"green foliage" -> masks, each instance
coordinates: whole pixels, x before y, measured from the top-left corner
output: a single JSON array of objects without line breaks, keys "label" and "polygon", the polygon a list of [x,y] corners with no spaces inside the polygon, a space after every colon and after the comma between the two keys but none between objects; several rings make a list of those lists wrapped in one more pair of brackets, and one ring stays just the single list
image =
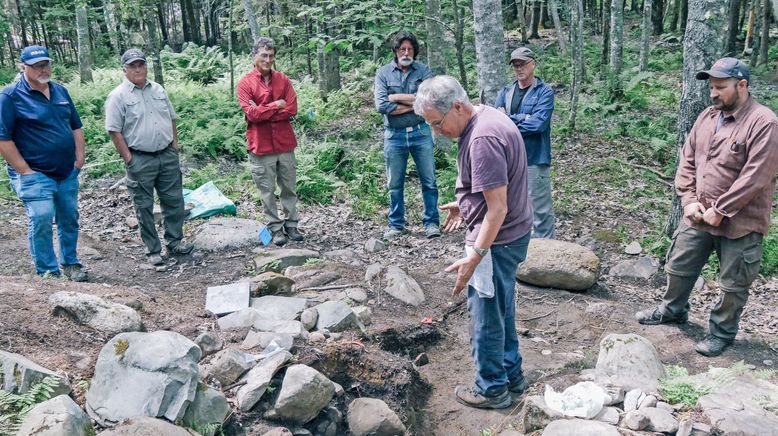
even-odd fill
[{"label": "green foliage", "polygon": [[185,43],[181,52],[177,53],[168,47],[160,51],[160,56],[164,70],[175,70],[180,73],[184,79],[205,84],[212,83],[225,74],[229,72],[229,66],[226,58],[220,47],[216,46],[209,47],[199,46],[193,43]]},{"label": "green foliage", "polygon": [[667,401],[672,404],[679,403],[683,404],[687,407],[691,408],[695,406],[699,398],[711,392],[712,387],[708,386],[698,386],[688,380],[688,373],[685,368],[678,366],[667,366],[667,377],[660,380],[659,390]]},{"label": "green foliage", "polygon": [[0,435],[12,435],[17,433],[24,419],[31,409],[36,405],[49,399],[61,381],[57,378],[52,376],[48,376],[36,384],[32,385],[26,393],[22,394],[14,394],[0,389]]}]

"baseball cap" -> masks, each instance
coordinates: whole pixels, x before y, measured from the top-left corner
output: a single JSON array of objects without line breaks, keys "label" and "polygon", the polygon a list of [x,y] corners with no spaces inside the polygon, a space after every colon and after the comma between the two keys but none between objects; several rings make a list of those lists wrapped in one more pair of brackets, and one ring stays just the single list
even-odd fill
[{"label": "baseball cap", "polygon": [[42,46],[36,45],[32,45],[24,48],[21,53],[20,58],[21,62],[27,65],[33,65],[39,62],[43,61],[47,61],[51,62],[51,58],[49,57],[49,53],[47,48]]},{"label": "baseball cap", "polygon": [[524,60],[522,61],[531,60],[535,60],[535,56],[531,49],[527,47],[519,47],[512,52],[510,57],[509,64],[516,60]]},{"label": "baseball cap", "polygon": [[145,55],[140,49],[135,48],[131,48],[124,52],[121,58],[122,65],[126,65],[133,62],[137,60],[142,60],[145,64],[146,60]]},{"label": "baseball cap", "polygon": [[699,80],[706,80],[712,77],[715,78],[735,78],[750,81],[750,72],[748,66],[737,58],[729,57],[725,57],[714,62],[710,69],[697,72],[695,77]]}]

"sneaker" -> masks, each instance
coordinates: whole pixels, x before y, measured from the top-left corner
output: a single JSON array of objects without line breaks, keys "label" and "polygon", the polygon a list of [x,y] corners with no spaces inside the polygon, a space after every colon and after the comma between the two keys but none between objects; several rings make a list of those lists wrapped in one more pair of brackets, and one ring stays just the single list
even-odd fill
[{"label": "sneaker", "polygon": [[528,389],[529,385],[526,379],[523,374],[513,380],[509,381],[508,387],[508,391],[515,394],[522,394]]},{"label": "sneaker", "polygon": [[731,340],[726,340],[709,334],[701,341],[695,345],[695,351],[705,356],[710,357],[718,356],[723,353],[724,350],[730,346],[734,342]]},{"label": "sneaker", "polygon": [[387,240],[391,240],[395,239],[400,236],[405,234],[407,230],[403,229],[391,228],[390,229],[386,231],[383,235],[383,239]]},{"label": "sneaker", "polygon": [[282,246],[286,244],[287,243],[287,239],[282,229],[278,229],[280,230],[273,231],[272,234],[272,240],[274,244],[278,246]]},{"label": "sneaker", "polygon": [[682,324],[688,322],[688,313],[684,313],[680,316],[676,317],[669,315],[663,314],[659,307],[656,308],[643,310],[636,313],[635,316],[638,322],[642,324],[649,325],[668,324],[673,323]]},{"label": "sneaker", "polygon": [[165,262],[164,260],[159,253],[155,253],[147,255],[147,259],[150,264],[154,266],[159,266],[164,264]]},{"label": "sneaker", "polygon": [[63,265],[62,268],[64,275],[74,282],[88,282],[88,275],[86,271],[82,267],[82,265],[78,264],[73,264],[69,265]]},{"label": "sneaker", "polygon": [[456,400],[462,404],[470,407],[484,409],[502,409],[510,407],[512,400],[510,394],[506,391],[494,397],[487,397],[479,393],[475,388],[458,385],[455,389]]},{"label": "sneaker", "polygon": [[425,229],[425,234],[428,239],[436,238],[441,236],[441,232],[439,226],[437,225],[431,224],[433,225],[426,226]]},{"label": "sneaker", "polygon": [[190,253],[193,249],[193,244],[185,241],[180,241],[178,244],[172,247],[168,247],[168,253],[174,255],[185,255]]},{"label": "sneaker", "polygon": [[304,240],[304,236],[298,231],[296,227],[287,227],[286,229],[286,233],[287,237],[293,241],[302,241]]}]

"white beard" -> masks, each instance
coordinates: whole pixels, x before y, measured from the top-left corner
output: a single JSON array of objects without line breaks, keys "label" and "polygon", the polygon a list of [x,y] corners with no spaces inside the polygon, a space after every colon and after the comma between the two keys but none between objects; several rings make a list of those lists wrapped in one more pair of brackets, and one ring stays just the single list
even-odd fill
[{"label": "white beard", "polygon": [[47,77],[49,78],[38,78],[36,81],[41,84],[44,85],[48,84],[51,80],[51,77]]},{"label": "white beard", "polygon": [[405,67],[409,66],[413,63],[413,59],[411,58],[404,57],[399,59],[398,58],[398,62],[401,66]]}]

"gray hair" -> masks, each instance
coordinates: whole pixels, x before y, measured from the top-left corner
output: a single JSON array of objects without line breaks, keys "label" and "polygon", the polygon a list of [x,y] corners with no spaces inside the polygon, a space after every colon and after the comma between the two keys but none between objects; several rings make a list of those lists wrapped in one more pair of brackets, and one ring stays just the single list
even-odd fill
[{"label": "gray hair", "polygon": [[469,100],[465,91],[460,84],[454,77],[445,75],[439,75],[427,80],[423,82],[417,91],[413,107],[416,114],[422,116],[425,110],[432,107],[444,114],[450,111],[455,102],[470,104]]},{"label": "gray hair", "polygon": [[273,50],[275,55],[277,52],[273,38],[265,37],[258,38],[253,47],[251,54],[252,58],[256,56],[260,49],[265,48],[269,50]]}]

